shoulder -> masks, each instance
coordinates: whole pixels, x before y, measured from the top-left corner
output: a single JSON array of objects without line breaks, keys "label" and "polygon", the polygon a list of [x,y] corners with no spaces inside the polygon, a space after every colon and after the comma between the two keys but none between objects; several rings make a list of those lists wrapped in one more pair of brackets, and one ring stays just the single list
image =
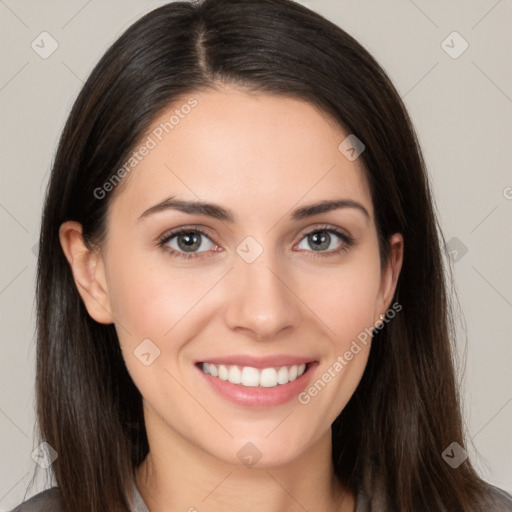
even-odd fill
[{"label": "shoulder", "polygon": [[496,507],[500,507],[501,508],[492,509],[497,511],[509,512],[512,508],[512,495],[501,489],[490,484],[487,485],[488,494],[491,499],[491,504]]},{"label": "shoulder", "polygon": [[[496,512],[512,512],[512,495],[505,491],[486,482],[485,487],[486,492],[474,509],[475,512],[489,511]],[[360,488],[357,494],[356,512],[369,512],[373,509],[369,497]],[[376,507],[376,510],[386,510],[388,509],[381,494],[377,493],[374,497],[374,503]]]},{"label": "shoulder", "polygon": [[10,512],[64,512],[61,502],[60,495],[60,490],[56,487],[43,491],[21,504]]}]

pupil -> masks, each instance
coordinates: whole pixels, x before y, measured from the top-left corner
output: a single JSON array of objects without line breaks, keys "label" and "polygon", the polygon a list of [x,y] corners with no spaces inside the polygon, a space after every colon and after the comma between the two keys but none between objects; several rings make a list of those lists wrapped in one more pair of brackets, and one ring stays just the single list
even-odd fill
[{"label": "pupil", "polygon": [[200,246],[199,235],[192,232],[188,233],[184,233],[178,237],[178,244],[180,248],[185,250],[196,249]]},{"label": "pupil", "polygon": [[[311,235],[310,236],[310,237],[313,242],[313,248],[318,249],[324,249],[328,248],[329,244],[330,238],[329,234],[324,232],[318,232]],[[319,233],[324,233],[322,234]]]}]

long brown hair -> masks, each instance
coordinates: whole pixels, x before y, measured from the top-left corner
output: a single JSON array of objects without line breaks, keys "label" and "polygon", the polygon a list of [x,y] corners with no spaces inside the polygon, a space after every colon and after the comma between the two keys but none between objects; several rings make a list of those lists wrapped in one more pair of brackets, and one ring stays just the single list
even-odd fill
[{"label": "long brown hair", "polygon": [[454,330],[446,280],[448,271],[440,249],[444,241],[438,225],[422,154],[412,125],[398,93],[374,58],[346,32],[317,14],[289,0],[205,0],[201,2],[175,2],[156,9],[137,21],[112,45],[93,70],[75,102],[59,141],[44,206],[37,273],[37,412],[41,441],[47,441],[59,454],[52,467],[66,509],[76,512],[129,511],[128,489],[135,470],[149,452],[140,394],[126,369],[113,325],[98,324],[89,316],[75,286],[70,269],[59,243],[59,227],[66,219],[81,222],[86,243],[101,244],[111,193],[101,198],[94,192],[120,169],[153,120],[179,97],[223,82],[257,92],[295,97],[316,105],[348,133],[354,133],[367,147],[361,156],[373,199],[382,265],[388,261],[388,238],[398,231],[404,236],[404,259],[395,297],[404,309],[375,336],[367,367],[354,395],[332,426],[334,469],[340,480],[355,491],[362,490],[376,511],[473,512],[493,503],[469,460],[453,470],[440,455],[453,441],[465,446],[453,358]]}]

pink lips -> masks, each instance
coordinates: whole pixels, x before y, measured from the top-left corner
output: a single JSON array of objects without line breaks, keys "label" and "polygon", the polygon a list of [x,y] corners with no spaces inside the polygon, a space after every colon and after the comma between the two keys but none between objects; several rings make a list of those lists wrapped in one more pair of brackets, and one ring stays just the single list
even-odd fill
[{"label": "pink lips", "polygon": [[[313,374],[313,370],[319,363],[309,358],[280,355],[265,357],[235,356],[208,358],[197,362],[195,366],[202,377],[212,390],[235,405],[251,408],[268,408],[284,404],[297,397],[299,393],[305,389],[309,383]],[[307,364],[306,371],[299,377],[288,383],[269,388],[261,387],[248,387],[222,380],[202,372],[201,366],[202,362],[212,363],[217,365],[222,364],[228,365],[249,366],[260,369],[264,368],[285,366],[289,367],[294,365]]]}]

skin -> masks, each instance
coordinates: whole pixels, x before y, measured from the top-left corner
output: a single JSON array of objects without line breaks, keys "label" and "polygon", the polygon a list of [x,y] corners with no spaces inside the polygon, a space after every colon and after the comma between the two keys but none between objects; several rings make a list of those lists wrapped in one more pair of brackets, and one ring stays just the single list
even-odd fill
[{"label": "skin", "polygon": [[[142,395],[150,453],[137,472],[138,488],[152,512],[173,510],[244,511],[355,510],[355,497],[334,478],[331,456],[330,426],[353,394],[364,372],[371,343],[367,344],[306,406],[294,399],[283,405],[257,409],[234,405],[210,389],[192,362],[232,354],[268,355],[287,354],[306,356],[319,362],[310,381],[315,382],[345,352],[364,329],[375,325],[391,304],[403,258],[403,239],[399,233],[391,237],[391,255],[387,267],[381,272],[373,206],[360,159],[349,161],[337,148],[347,135],[312,105],[292,98],[250,94],[235,88],[223,87],[192,94],[199,104],[135,167],[110,205],[106,237],[99,250],[89,249],[83,244],[80,224],[70,220],[61,226],[59,239],[90,317],[101,323],[115,323],[127,368]],[[137,220],[144,211],[171,195],[180,199],[210,201],[232,211],[236,218],[234,223],[169,209]],[[181,227],[201,227],[208,232],[192,259],[172,257],[157,242],[166,231]],[[369,218],[355,208],[343,208],[294,221],[289,219],[291,210],[319,200],[350,198],[367,208]],[[334,234],[328,248],[317,251],[305,234],[328,225],[354,237],[356,243],[336,255],[332,251],[345,243]],[[143,365],[133,352],[148,337],[160,349],[160,356],[149,366]],[[263,253],[249,265],[235,249],[249,235],[261,245]],[[255,466],[245,467],[236,454],[249,441],[263,454]],[[152,126],[170,118],[174,104]],[[167,245],[179,249],[177,237]]]}]

